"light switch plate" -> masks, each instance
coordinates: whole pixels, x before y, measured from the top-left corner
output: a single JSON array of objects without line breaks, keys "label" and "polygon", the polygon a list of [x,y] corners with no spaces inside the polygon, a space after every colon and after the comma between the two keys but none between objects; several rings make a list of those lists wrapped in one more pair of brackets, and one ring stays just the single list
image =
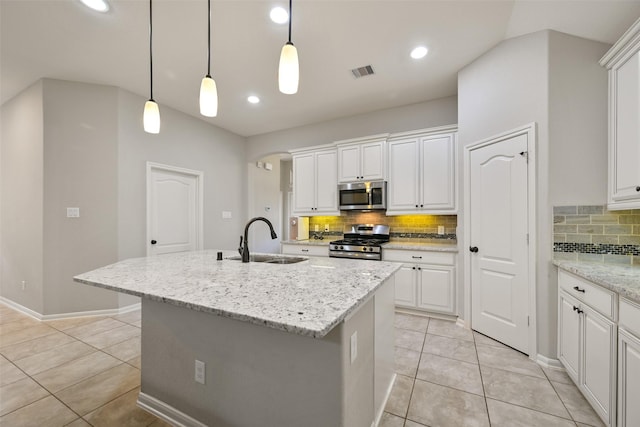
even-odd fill
[{"label": "light switch plate", "polygon": [[201,384],[205,384],[205,363],[201,361],[197,360],[195,360],[195,380],[196,382]]},{"label": "light switch plate", "polygon": [[438,226],[438,235],[443,235],[445,234],[445,230],[444,226]]},{"label": "light switch plate", "polygon": [[222,218],[225,219],[231,219],[232,217],[232,212],[230,211],[222,211]]},{"label": "light switch plate", "polygon": [[67,207],[67,218],[76,218],[80,217],[80,212],[79,207]]}]

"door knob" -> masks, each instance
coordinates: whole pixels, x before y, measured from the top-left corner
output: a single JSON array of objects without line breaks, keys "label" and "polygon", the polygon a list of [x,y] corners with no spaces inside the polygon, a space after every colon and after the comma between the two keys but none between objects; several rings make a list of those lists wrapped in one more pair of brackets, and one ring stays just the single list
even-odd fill
[{"label": "door knob", "polygon": [[479,249],[478,248],[477,246],[473,246],[469,248],[470,252],[475,253],[477,253]]},{"label": "door knob", "polygon": [[640,192],[640,186],[636,186],[636,188],[635,188],[637,192]]},{"label": "door knob", "polygon": [[158,242],[155,240],[151,240],[150,244],[151,243],[153,245],[154,245]]}]

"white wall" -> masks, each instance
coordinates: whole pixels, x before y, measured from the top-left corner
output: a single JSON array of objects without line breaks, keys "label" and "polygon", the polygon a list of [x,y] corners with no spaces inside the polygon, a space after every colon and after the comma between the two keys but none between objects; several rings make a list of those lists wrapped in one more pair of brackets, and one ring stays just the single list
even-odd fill
[{"label": "white wall", "polygon": [[[118,259],[146,256],[146,162],[150,161],[168,165],[203,171],[204,175],[204,248],[232,249],[237,247],[237,238],[243,229],[246,217],[246,203],[247,177],[245,157],[246,153],[246,143],[244,138],[167,107],[160,104],[161,121],[161,132],[155,135],[144,133],[142,125],[142,111],[146,99],[123,90],[118,90],[118,112],[119,121],[118,136]],[[232,212],[232,219],[222,219],[222,210]]]},{"label": "white wall", "polygon": [[[44,86],[44,216],[44,309],[41,314],[71,313],[88,310],[110,309],[117,306],[118,297],[114,292],[79,284],[73,281],[73,276],[117,261],[117,91],[114,87],[46,79],[42,82]],[[66,218],[66,207],[80,207],[80,218]]]},{"label": "white wall", "polygon": [[[161,107],[163,128],[159,135],[147,135],[142,129],[142,112],[145,99],[114,87],[48,79],[44,79],[2,106],[2,266],[0,295],[43,315],[50,315],[119,308],[137,302],[137,298],[72,282],[74,275],[126,258],[146,255],[146,160],[204,171],[204,248],[234,248],[246,218],[246,142],[244,138],[177,111]],[[80,207],[80,219],[66,218],[66,207]],[[233,219],[221,219],[222,210],[232,211]],[[26,290],[22,292],[20,284],[23,279],[27,282]]]},{"label": "white wall", "polygon": [[271,239],[268,227],[263,221],[252,224],[249,233],[249,248],[251,252],[280,253],[280,245],[283,235],[282,218],[284,205],[282,199],[281,184],[280,155],[272,155],[261,159],[261,163],[271,163],[272,170],[257,167],[256,162],[248,163],[249,184],[248,217],[264,217],[271,222],[278,236],[278,239]]},{"label": "white wall", "polygon": [[[550,358],[556,358],[556,312],[557,296],[556,269],[552,265],[552,204],[605,202],[606,142],[606,71],[596,65],[607,45],[551,31],[543,31],[504,41],[460,71],[458,80],[459,140],[462,147],[492,136],[533,122],[537,124],[537,257],[537,282],[536,287],[537,311],[538,353]],[[464,212],[460,211],[458,223],[464,224]],[[585,184],[577,193],[573,191],[581,183]],[[589,169],[576,165],[587,164]]]},{"label": "white wall", "polygon": [[[42,82],[38,82],[3,105],[1,110],[1,158],[2,228],[1,254],[2,258],[0,295],[36,312],[43,311],[43,177],[43,116],[42,105],[43,87]],[[26,289],[22,292],[21,283],[26,280]]]},{"label": "white wall", "polygon": [[342,118],[321,123],[298,127],[270,133],[248,137],[247,160],[253,162],[268,155],[287,152],[292,149],[325,144],[340,140],[366,136],[381,133],[390,133],[453,124],[457,123],[457,98],[453,96],[431,101],[383,110],[365,114]]}]

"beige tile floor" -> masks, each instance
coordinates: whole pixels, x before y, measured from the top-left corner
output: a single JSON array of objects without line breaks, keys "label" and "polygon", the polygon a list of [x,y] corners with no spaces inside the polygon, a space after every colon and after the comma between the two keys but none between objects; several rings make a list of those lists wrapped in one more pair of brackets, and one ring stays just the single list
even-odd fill
[{"label": "beige tile floor", "polygon": [[[380,427],[463,426],[602,426],[601,422],[564,372],[542,369],[525,356],[486,337],[442,320],[398,314],[395,319],[396,333],[395,362],[398,375]],[[135,406],[140,383],[140,311],[117,316],[89,317],[39,322],[0,303],[0,426],[75,426],[168,426],[164,422]]]}]

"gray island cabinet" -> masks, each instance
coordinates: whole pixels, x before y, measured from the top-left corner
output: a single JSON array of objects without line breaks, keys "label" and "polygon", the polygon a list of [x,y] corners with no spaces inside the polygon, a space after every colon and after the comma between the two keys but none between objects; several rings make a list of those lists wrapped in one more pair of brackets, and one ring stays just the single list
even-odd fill
[{"label": "gray island cabinet", "polygon": [[188,426],[369,427],[378,424],[394,380],[393,357],[394,275],[401,265],[396,263],[316,257],[294,264],[244,263],[226,258],[237,254],[225,252],[223,261],[216,260],[216,251],[208,250],[126,260],[74,277],[77,282],[139,296],[142,302],[142,322],[141,389],[137,404],[172,424]]}]

